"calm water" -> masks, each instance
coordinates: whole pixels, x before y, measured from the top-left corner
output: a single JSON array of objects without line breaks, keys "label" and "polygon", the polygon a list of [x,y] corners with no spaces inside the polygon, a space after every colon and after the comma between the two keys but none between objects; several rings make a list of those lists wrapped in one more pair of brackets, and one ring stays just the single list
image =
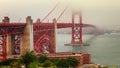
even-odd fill
[{"label": "calm water", "polygon": [[57,37],[57,51],[60,52],[86,52],[90,53],[92,57],[92,61],[98,64],[109,65],[120,65],[120,34],[112,34],[100,35],[95,37],[92,35],[83,35],[83,42],[85,43],[89,43],[90,45],[91,46],[86,46],[78,47],[80,46],[75,47],[69,46],[64,46],[64,44],[69,43],[70,43],[71,39],[71,35],[69,34],[58,34]]}]

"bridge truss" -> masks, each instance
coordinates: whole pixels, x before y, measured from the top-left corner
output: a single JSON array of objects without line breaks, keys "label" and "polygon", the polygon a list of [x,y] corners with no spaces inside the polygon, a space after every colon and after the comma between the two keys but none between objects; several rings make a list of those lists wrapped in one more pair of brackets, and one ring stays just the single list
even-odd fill
[{"label": "bridge truss", "polygon": [[[32,29],[33,27],[32,33],[33,31],[33,50],[37,53],[55,53],[56,51],[56,41],[55,37],[56,39],[55,33],[56,35],[56,29],[67,28],[72,28],[72,37],[71,44],[82,44],[82,28],[85,27],[95,27],[94,25],[88,24],[83,24],[82,21],[82,17],[80,13],[74,13],[72,15],[72,23],[68,23],[64,22],[60,23],[58,22],[57,24],[57,22],[64,13],[67,8],[66,8],[62,11],[63,12],[59,14],[61,15],[57,17],[59,18],[53,20],[53,22],[46,22],[48,23],[43,22],[47,17],[48,16],[51,14],[56,7],[56,5],[47,15],[42,21],[39,20],[36,22],[34,24],[31,19],[30,20],[26,19],[26,23],[11,23],[9,22],[9,18],[7,17],[4,18],[2,22],[1,24],[0,22],[0,52],[1,50],[0,55],[1,55],[0,59],[2,60],[5,60],[7,58],[7,48],[10,47],[6,44],[10,43],[11,46],[8,50],[13,52],[10,53],[17,54],[19,55],[21,52],[21,47],[20,49],[21,43],[21,37],[25,34],[25,29],[28,25],[27,21],[33,23],[30,26],[32,26],[32,27],[28,29]],[[74,20],[75,17],[73,17],[77,14],[79,15],[79,23],[76,24]],[[9,42],[6,40],[8,40],[8,36],[12,37],[11,38]],[[24,42],[22,42],[22,43],[26,43]],[[12,46],[12,49],[10,49],[11,48]],[[28,17],[30,18],[32,17]]]}]

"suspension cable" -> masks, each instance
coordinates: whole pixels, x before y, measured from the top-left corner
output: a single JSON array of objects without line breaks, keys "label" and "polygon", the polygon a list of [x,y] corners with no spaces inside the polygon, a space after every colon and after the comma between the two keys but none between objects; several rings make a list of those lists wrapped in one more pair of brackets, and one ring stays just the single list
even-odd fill
[{"label": "suspension cable", "polygon": [[56,8],[58,4],[58,2],[54,7],[45,17],[46,18],[44,18],[40,21],[42,22],[53,12]]},{"label": "suspension cable", "polygon": [[56,20],[57,22],[60,18],[64,13],[67,9],[69,7],[66,7],[59,16]]}]

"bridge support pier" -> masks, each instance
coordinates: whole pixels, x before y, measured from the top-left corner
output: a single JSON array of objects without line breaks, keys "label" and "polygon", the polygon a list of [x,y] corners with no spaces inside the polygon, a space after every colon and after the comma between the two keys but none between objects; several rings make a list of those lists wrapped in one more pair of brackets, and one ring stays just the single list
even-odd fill
[{"label": "bridge support pier", "polygon": [[[2,55],[1,53],[2,57],[0,57],[0,60],[6,60],[7,59],[6,55],[7,57],[7,45],[6,41],[8,36],[6,33],[6,29],[1,29],[1,33],[3,34],[0,35],[0,39],[1,43],[0,44],[2,52],[1,51]],[[9,17],[4,17],[4,20],[3,18],[2,22],[7,24],[8,22],[9,24]]]},{"label": "bridge support pier", "polygon": [[54,29],[54,47],[53,45],[54,49],[53,47],[54,53],[56,53],[56,40],[57,28],[57,22],[55,18],[53,19]]},{"label": "bridge support pier", "polygon": [[31,16],[27,16],[26,19],[26,27],[24,29],[24,33],[21,38],[21,43],[22,41],[21,46],[21,50],[22,48],[21,53],[22,54],[23,54],[27,52],[28,51],[33,51],[34,50],[33,47],[33,19],[32,21]]}]

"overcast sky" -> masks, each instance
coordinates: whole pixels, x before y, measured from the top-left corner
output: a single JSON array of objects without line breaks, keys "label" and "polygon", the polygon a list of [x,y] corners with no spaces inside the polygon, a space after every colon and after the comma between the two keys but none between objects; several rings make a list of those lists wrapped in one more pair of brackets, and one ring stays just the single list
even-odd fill
[{"label": "overcast sky", "polygon": [[[56,9],[50,16],[47,20],[50,21],[48,20],[52,21],[50,20],[55,17],[55,18],[59,16],[60,12],[64,9],[66,5],[69,5],[70,8],[81,9],[83,18],[83,23],[87,23],[106,27],[106,26],[111,28],[116,27],[120,27],[120,0],[0,0],[0,20],[1,22],[4,16],[9,16],[11,18],[11,22],[25,22],[25,17],[28,16],[32,16],[32,17],[35,22],[37,18],[43,19],[47,13],[57,4],[55,3],[59,3],[58,7]],[[65,12],[66,16],[64,14],[64,18],[68,20],[68,22],[72,21],[69,19],[71,19],[70,15],[72,15],[68,12],[71,10],[69,9],[70,10]]]}]

